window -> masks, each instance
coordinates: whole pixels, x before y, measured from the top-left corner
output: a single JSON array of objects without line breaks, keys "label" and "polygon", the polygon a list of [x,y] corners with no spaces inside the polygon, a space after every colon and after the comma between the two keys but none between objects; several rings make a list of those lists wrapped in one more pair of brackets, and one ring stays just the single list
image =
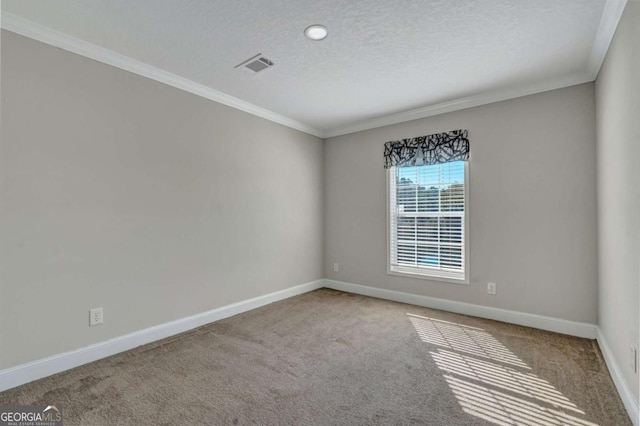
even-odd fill
[{"label": "window", "polygon": [[389,195],[389,241],[388,272],[392,274],[408,275],[467,283],[466,236],[467,186],[466,182],[467,168],[465,160],[438,164],[402,167],[393,166],[388,169]]}]

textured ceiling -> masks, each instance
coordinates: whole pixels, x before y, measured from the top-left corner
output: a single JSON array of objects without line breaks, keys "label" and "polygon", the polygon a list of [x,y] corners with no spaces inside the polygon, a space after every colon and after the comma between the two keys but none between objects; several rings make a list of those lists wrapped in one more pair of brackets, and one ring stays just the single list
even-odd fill
[{"label": "textured ceiling", "polygon": [[[499,91],[503,92],[524,87],[544,87],[548,83],[559,81],[574,82],[588,81],[590,60],[608,0],[313,0],[56,0],[3,0],[2,11],[129,57],[318,129],[324,134],[335,134],[358,123],[401,112]],[[277,65],[261,74],[254,75],[233,67],[259,52]],[[320,43],[304,39],[303,29],[313,23],[323,24],[329,28],[329,37]]]}]

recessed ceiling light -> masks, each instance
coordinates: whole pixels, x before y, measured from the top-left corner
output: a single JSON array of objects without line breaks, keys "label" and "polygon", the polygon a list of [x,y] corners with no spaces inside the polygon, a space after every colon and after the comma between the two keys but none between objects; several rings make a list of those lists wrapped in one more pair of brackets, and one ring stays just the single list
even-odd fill
[{"label": "recessed ceiling light", "polygon": [[322,40],[327,37],[328,31],[326,27],[322,25],[315,24],[306,28],[304,31],[305,36],[310,39],[317,41]]}]

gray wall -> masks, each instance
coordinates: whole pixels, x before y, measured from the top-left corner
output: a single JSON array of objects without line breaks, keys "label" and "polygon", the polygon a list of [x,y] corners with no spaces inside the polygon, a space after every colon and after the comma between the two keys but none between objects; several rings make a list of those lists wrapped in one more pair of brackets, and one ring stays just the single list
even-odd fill
[{"label": "gray wall", "polygon": [[[2,311],[1,326],[5,341],[1,351],[0,369],[65,351],[161,323],[322,278],[322,140],[132,74],[7,32],[2,32],[2,155],[0,163],[2,215],[1,254]],[[88,308],[101,306],[105,308],[105,325],[88,328]]]},{"label": "gray wall", "polygon": [[[593,83],[563,89],[329,139],[325,143],[325,278],[393,290],[591,323],[597,323],[597,295],[595,113]],[[470,175],[470,286],[392,276],[386,274],[386,184],[382,153],[384,142],[456,129],[468,129],[471,146]],[[486,285],[489,280],[498,284],[498,296],[487,296]],[[334,261],[341,265],[337,274],[332,268]]]},{"label": "gray wall", "polygon": [[599,300],[599,313],[600,327],[629,385],[638,397],[638,374],[633,372],[630,366],[629,346],[634,345],[639,349],[640,319],[639,308],[640,266],[640,152],[640,2],[629,2],[626,8],[596,83],[598,176]]}]

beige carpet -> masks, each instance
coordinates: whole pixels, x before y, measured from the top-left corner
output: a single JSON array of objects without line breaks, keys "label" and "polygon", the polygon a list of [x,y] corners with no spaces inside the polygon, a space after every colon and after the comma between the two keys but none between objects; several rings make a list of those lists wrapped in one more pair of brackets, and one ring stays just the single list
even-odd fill
[{"label": "beige carpet", "polygon": [[392,425],[424,424],[429,425],[531,425],[611,426],[631,425],[594,341],[329,290],[321,289],[240,315],[1,393],[0,404],[55,404],[62,407],[66,425],[215,425],[219,424]]}]

